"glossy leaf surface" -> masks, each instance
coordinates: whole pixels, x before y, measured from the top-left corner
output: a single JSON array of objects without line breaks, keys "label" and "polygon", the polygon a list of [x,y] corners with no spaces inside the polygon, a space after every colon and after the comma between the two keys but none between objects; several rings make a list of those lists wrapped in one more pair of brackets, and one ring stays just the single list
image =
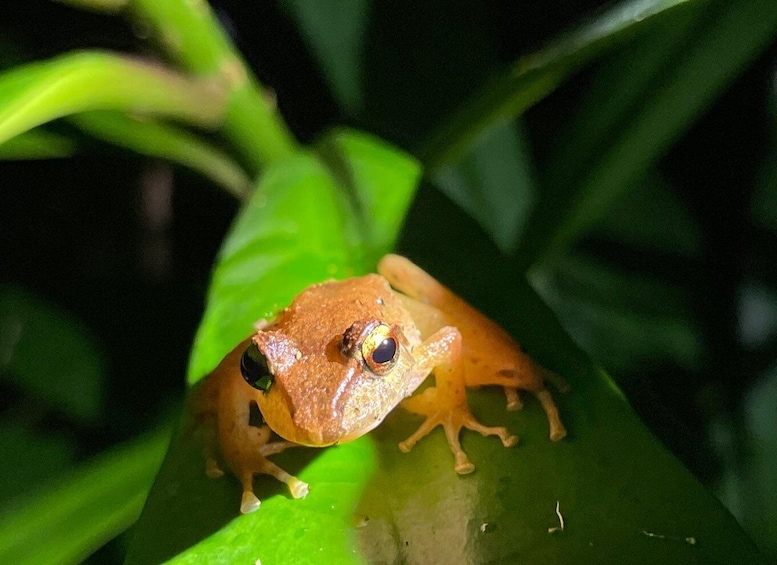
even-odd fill
[{"label": "glossy leaf surface", "polygon": [[[215,481],[205,478],[201,449],[186,426],[170,452],[137,529],[129,563],[153,563],[170,558],[176,563],[294,563],[443,562],[476,563],[705,562],[760,561],[757,551],[726,510],[645,430],[613,383],[580,352],[533,290],[522,280],[501,281],[509,295],[509,327],[535,357],[570,380],[573,392],[555,395],[571,435],[559,444],[548,441],[546,416],[528,395],[524,411],[507,414],[500,390],[487,390],[470,393],[473,411],[489,424],[503,423],[523,438],[519,445],[507,450],[496,440],[466,433],[462,443],[479,469],[471,476],[458,477],[442,434],[437,430],[406,455],[395,447],[420,422],[398,409],[373,433],[351,443],[323,450],[302,449],[278,455],[274,461],[312,486],[305,500],[292,500],[276,481],[257,479],[258,496],[264,501],[257,513],[238,515],[240,488],[232,476]],[[287,303],[303,286],[332,277],[369,271],[371,250],[364,244],[344,187],[335,182],[323,164],[309,153],[271,168],[225,242],[211,290],[208,308],[195,348],[191,376],[195,380],[213,366],[230,347],[249,332],[252,321]],[[410,197],[415,175],[394,188]],[[565,530],[548,532],[560,524],[555,509],[558,502]],[[386,148],[374,143],[372,153],[378,161]],[[399,205],[393,209],[373,208],[386,214],[403,212]],[[383,160],[397,159],[399,154],[389,151]],[[372,195],[369,181],[359,186]],[[488,272],[477,277],[488,285]]]}]

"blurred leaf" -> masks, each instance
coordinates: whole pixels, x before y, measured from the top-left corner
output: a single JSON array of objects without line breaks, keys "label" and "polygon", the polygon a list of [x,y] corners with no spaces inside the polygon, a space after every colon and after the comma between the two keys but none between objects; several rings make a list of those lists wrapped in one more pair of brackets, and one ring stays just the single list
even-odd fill
[{"label": "blurred leaf", "polygon": [[0,145],[0,160],[19,160],[38,159],[61,158],[73,155],[76,149],[76,145],[74,141],[63,136],[41,130],[32,130],[11,139]]},{"label": "blurred leaf", "polygon": [[[743,505],[734,503],[729,507],[741,509],[736,515],[740,521],[754,536],[759,545],[771,556],[777,555],[777,539],[774,535],[773,525],[777,522],[777,491],[772,487],[774,471],[777,466],[777,437],[773,432],[777,427],[777,414],[773,408],[777,403],[777,367],[772,367],[760,381],[748,394],[745,400],[746,424],[752,441],[749,454],[745,462],[744,477],[733,478],[744,483],[736,486],[735,491],[751,493]],[[723,493],[722,499],[730,502],[727,493]]]},{"label": "blurred leaf", "polygon": [[702,242],[701,228],[696,220],[674,191],[655,170],[649,170],[644,179],[614,201],[609,212],[601,218],[591,230],[592,236],[616,241],[641,250],[658,251],[687,258],[698,256],[701,250]]},{"label": "blurred leaf", "polygon": [[561,318],[563,325],[584,349],[596,355],[610,370],[621,374],[638,368],[647,361],[653,366],[661,360],[670,361],[686,369],[700,370],[703,345],[701,331],[695,319],[689,293],[683,289],[645,274],[627,273],[611,265],[602,265],[587,256],[569,257],[550,274],[534,279]]},{"label": "blurred leaf", "polygon": [[[777,4],[770,0],[731,3],[727,0],[713,0],[688,6],[695,9],[674,20],[664,20],[663,24],[637,40],[633,46],[608,62],[602,82],[596,84],[580,117],[595,128],[591,132],[582,124],[569,133],[559,136],[564,142],[559,154],[574,157],[553,163],[548,169],[559,173],[557,179],[550,179],[548,191],[543,192],[520,247],[519,260],[527,267],[564,248],[607,213],[613,202],[632,187],[679,135],[689,127],[692,121],[746,66],[770,41],[777,30]],[[574,168],[565,168],[574,161],[587,164],[579,175]],[[646,61],[644,65],[632,65],[633,60]],[[623,98],[616,102],[602,102],[613,98]],[[694,16],[689,27],[689,14]],[[572,149],[582,148],[582,154]]]},{"label": "blurred leaf", "polygon": [[493,239],[499,248],[506,254],[513,250],[524,228],[535,201],[537,189],[530,157],[522,131],[518,133],[512,124],[503,124],[493,127],[482,134],[462,156],[442,166],[433,173],[433,179],[443,192],[472,216]]},{"label": "blurred leaf", "polygon": [[738,288],[738,321],[737,336],[742,345],[748,350],[752,351],[761,348],[766,348],[771,360],[774,361],[775,351],[768,351],[771,342],[777,338],[777,288],[768,286],[757,281],[747,280]]},{"label": "blurred leaf", "polygon": [[252,182],[243,171],[228,155],[187,131],[157,122],[146,120],[139,120],[120,113],[104,112],[87,112],[70,117],[70,121],[83,130],[100,139],[145,155],[162,158],[188,167],[198,172],[238,198],[245,198],[252,187]]},{"label": "blurred leaf", "polygon": [[0,459],[0,516],[4,514],[2,509],[9,501],[19,497],[43,482],[58,476],[71,467],[74,460],[75,453],[73,442],[62,434],[44,434],[36,431],[24,423],[22,416],[16,419],[4,418],[0,422],[0,451],[3,455]]},{"label": "blurred leaf", "polygon": [[[491,236],[503,252],[512,252],[526,228],[529,216],[534,209],[536,189],[531,169],[527,162],[529,155],[524,143],[508,126],[512,120],[554,89],[571,74],[604,51],[623,41],[623,36],[643,29],[645,22],[673,18],[678,9],[669,10],[683,1],[639,0],[621,3],[536,53],[519,59],[510,72],[491,81],[450,119],[442,124],[421,148],[421,158],[429,168],[432,177],[450,197],[471,214]],[[587,166],[584,159],[579,161],[580,166]],[[575,166],[565,163],[567,169]]]},{"label": "blurred leaf", "polygon": [[49,563],[65,564],[78,563],[106,542],[128,527],[136,519],[170,438],[167,432],[159,432],[122,447],[112,449],[98,459],[84,465],[61,478],[41,486],[36,493],[0,509],[0,562],[19,565]]},{"label": "blurred leaf", "polygon": [[26,391],[42,399],[76,421],[94,424],[103,416],[103,394],[105,363],[103,356],[95,346],[94,339],[82,324],[53,305],[17,286],[0,286],[0,375]]},{"label": "blurred leaf", "polygon": [[356,115],[363,109],[363,81],[362,70],[364,54],[363,45],[371,4],[371,0],[348,0],[331,3],[314,0],[283,0],[282,4],[293,17],[312,50],[337,101],[344,112],[349,115]]},{"label": "blurred leaf", "polygon": [[752,213],[756,224],[773,231],[777,233],[777,139],[771,143],[767,157],[762,168],[759,173],[751,206]]},{"label": "blurred leaf", "polygon": [[54,0],[54,1],[73,6],[73,7],[105,13],[113,14],[118,13],[127,7],[128,0]]},{"label": "blurred leaf", "polygon": [[497,127],[518,116],[557,87],[566,78],[619,41],[657,19],[673,17],[675,7],[694,0],[633,0],[618,3],[610,10],[575,30],[561,37],[539,52],[519,59],[508,72],[487,84],[452,116],[438,127],[422,146],[419,153],[424,164],[433,171],[468,150],[469,145],[487,129]]},{"label": "blurred leaf", "polygon": [[13,137],[48,121],[82,111],[105,109],[161,115],[181,120],[198,126],[211,127],[217,125],[223,117],[226,93],[212,81],[190,79],[148,62],[100,52],[82,52],[63,55],[48,61],[29,64],[17,67],[0,75],[0,144]]}]

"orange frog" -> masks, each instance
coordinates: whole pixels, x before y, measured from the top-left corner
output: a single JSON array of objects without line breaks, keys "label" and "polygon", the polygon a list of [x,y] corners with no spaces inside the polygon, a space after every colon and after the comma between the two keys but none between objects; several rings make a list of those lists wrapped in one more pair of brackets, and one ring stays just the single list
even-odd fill
[{"label": "orange frog", "polygon": [[[216,456],[228,465],[243,485],[241,512],[250,513],[261,505],[253,490],[254,474],[268,474],[287,484],[293,497],[305,497],[310,487],[268,460],[268,456],[298,445],[322,447],[353,440],[375,428],[398,405],[427,417],[417,431],[398,446],[405,453],[436,426],[442,426],[455,459],[455,471],[463,475],[475,469],[459,444],[461,427],[498,437],[506,448],[518,442],[504,427],[485,427],[470,413],[464,388],[485,385],[505,386],[509,410],[522,407],[517,390],[526,390],[537,396],[548,417],[551,440],[560,440],[567,434],[553,400],[544,383],[547,378],[563,391],[568,388],[562,378],[533,362],[507,333],[403,256],[388,255],[380,261],[377,274],[313,285],[302,292],[270,323],[235,348],[199,386],[192,400],[193,412],[206,431],[206,473],[213,478],[224,475]],[[265,422],[260,426],[248,425],[251,404],[256,402]],[[410,397],[433,371],[436,385]],[[269,441],[273,431],[285,441]]]}]

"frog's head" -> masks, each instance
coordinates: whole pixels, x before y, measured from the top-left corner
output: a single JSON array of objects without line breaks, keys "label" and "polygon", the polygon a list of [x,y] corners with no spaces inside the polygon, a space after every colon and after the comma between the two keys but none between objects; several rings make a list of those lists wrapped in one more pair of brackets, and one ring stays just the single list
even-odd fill
[{"label": "frog's head", "polygon": [[241,359],[241,371],[247,383],[261,391],[256,398],[264,419],[273,430],[287,440],[310,446],[323,446],[353,440],[376,427],[400,401],[411,394],[416,385],[409,386],[410,381],[418,380],[413,377],[415,363],[401,327],[373,318],[354,322],[342,332],[335,332],[332,339],[318,347],[299,342],[285,332],[272,329],[256,333]]}]

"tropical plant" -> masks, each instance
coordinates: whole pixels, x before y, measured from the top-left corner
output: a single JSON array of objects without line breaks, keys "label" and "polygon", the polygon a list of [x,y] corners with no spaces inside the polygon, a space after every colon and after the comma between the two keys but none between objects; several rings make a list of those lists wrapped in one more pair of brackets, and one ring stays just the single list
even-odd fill
[{"label": "tropical plant", "polygon": [[[92,561],[322,563],[764,562],[777,551],[773,536],[777,501],[764,490],[750,519],[738,504],[774,479],[774,374],[777,298],[773,253],[777,228],[777,166],[769,71],[777,48],[777,4],[770,0],[629,0],[592,13],[550,18],[552,29],[532,29],[553,2],[536,9],[505,3],[280,0],[277,4],[218,3],[220,20],[203,0],[63,0],[6,6],[0,41],[0,152],[7,181],[0,207],[5,270],[0,291],[0,454],[0,563],[75,563],[100,549]],[[263,507],[252,515],[238,516],[239,487],[234,479],[206,479],[200,447],[180,409],[186,351],[212,265],[207,304],[189,359],[188,384],[197,383],[261,318],[270,316],[310,283],[373,271],[378,258],[393,249],[405,253],[504,325],[537,360],[568,378],[573,390],[558,400],[571,437],[557,445],[548,441],[544,414],[534,401],[517,413],[506,413],[500,391],[471,392],[472,409],[486,422],[503,421],[524,439],[514,450],[469,434],[463,442],[479,470],[466,478],[454,474],[445,442],[435,433],[409,455],[395,448],[416,422],[398,410],[378,430],[347,445],[282,454],[277,459],[312,486],[306,500],[291,500],[272,480],[257,484]],[[652,434],[656,434],[711,488],[723,477],[746,479],[717,491],[762,547],[760,551],[718,499]],[[739,498],[730,486],[750,485]],[[613,381],[591,355],[614,371]]]}]

